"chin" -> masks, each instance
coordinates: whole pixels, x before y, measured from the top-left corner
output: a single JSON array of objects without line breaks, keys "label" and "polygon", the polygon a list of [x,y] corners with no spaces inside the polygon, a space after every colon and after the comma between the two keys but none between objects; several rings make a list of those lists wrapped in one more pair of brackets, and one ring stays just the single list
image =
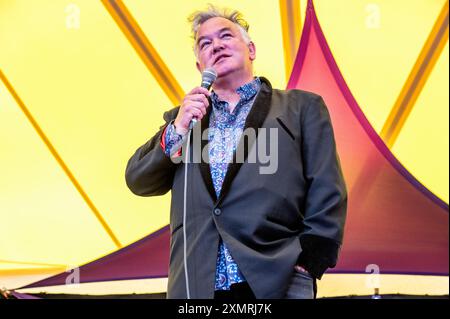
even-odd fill
[{"label": "chin", "polygon": [[217,73],[217,77],[221,77],[226,76],[232,73],[233,73],[234,70],[232,68],[224,66],[225,67],[219,66],[214,68]]}]

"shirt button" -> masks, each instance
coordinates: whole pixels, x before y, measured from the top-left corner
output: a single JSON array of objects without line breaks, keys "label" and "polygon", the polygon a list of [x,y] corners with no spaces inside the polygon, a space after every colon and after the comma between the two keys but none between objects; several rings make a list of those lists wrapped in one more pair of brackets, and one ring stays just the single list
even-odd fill
[{"label": "shirt button", "polygon": [[217,216],[221,215],[221,209],[217,208],[215,209],[214,210],[214,214]]}]

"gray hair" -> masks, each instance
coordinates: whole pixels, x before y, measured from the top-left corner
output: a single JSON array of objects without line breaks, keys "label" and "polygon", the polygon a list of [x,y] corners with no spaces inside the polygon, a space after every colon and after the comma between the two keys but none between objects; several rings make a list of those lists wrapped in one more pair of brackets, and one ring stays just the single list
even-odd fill
[{"label": "gray hair", "polygon": [[250,43],[251,39],[248,33],[249,25],[240,12],[236,10],[232,10],[225,8],[219,8],[209,3],[206,10],[197,11],[191,14],[188,18],[188,20],[191,24],[192,37],[194,40],[194,52],[197,56],[195,41],[198,29],[203,23],[212,18],[221,17],[226,19],[232,22],[237,25],[245,42]]}]

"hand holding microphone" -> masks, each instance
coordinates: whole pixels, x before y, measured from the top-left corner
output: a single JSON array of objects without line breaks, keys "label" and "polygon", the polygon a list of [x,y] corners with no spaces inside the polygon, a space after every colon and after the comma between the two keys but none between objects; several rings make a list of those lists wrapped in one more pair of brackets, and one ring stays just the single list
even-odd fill
[{"label": "hand holding microphone", "polygon": [[[216,70],[209,68],[202,72],[202,81],[201,86],[195,88],[185,96],[181,105],[177,116],[174,122],[176,132],[179,134],[184,135],[190,131],[197,121],[202,119],[205,114],[206,116],[206,110],[209,105],[207,97],[211,96],[209,90],[217,76]],[[183,260],[187,299],[190,299],[190,294],[188,273],[187,253],[186,210],[188,165],[185,165],[184,174],[184,186],[183,209],[183,230]],[[186,159],[189,159],[190,133],[187,137]]]},{"label": "hand holding microphone", "polygon": [[185,135],[193,126],[197,121],[202,119],[205,114],[206,116],[206,110],[209,105],[209,102],[207,98],[211,94],[209,90],[217,77],[217,74],[213,68],[207,68],[202,73],[202,82],[200,87],[197,87],[192,90],[184,97],[178,114],[174,122],[175,127],[177,134]]}]

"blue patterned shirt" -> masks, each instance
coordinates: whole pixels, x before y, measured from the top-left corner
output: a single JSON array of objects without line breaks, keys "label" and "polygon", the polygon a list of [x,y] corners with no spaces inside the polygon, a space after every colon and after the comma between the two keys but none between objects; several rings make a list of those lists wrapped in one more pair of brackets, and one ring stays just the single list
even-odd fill
[{"label": "blue patterned shirt", "polygon": [[[246,119],[250,111],[256,96],[261,86],[261,82],[259,78],[255,78],[252,82],[245,84],[237,89],[240,99],[232,113],[229,112],[229,103],[220,100],[215,92],[211,93],[212,110],[210,114],[208,140],[209,138],[209,154],[211,174],[214,187],[218,199],[221,189],[228,167],[228,163],[232,161],[233,154],[237,147],[242,133],[244,129]],[[215,286],[215,290],[229,290],[232,284],[245,281],[244,277],[225,243],[220,238],[216,267]],[[171,123],[167,128],[165,138],[165,153],[169,156],[173,155],[181,146],[183,141],[183,137],[175,132],[174,126]]]}]

